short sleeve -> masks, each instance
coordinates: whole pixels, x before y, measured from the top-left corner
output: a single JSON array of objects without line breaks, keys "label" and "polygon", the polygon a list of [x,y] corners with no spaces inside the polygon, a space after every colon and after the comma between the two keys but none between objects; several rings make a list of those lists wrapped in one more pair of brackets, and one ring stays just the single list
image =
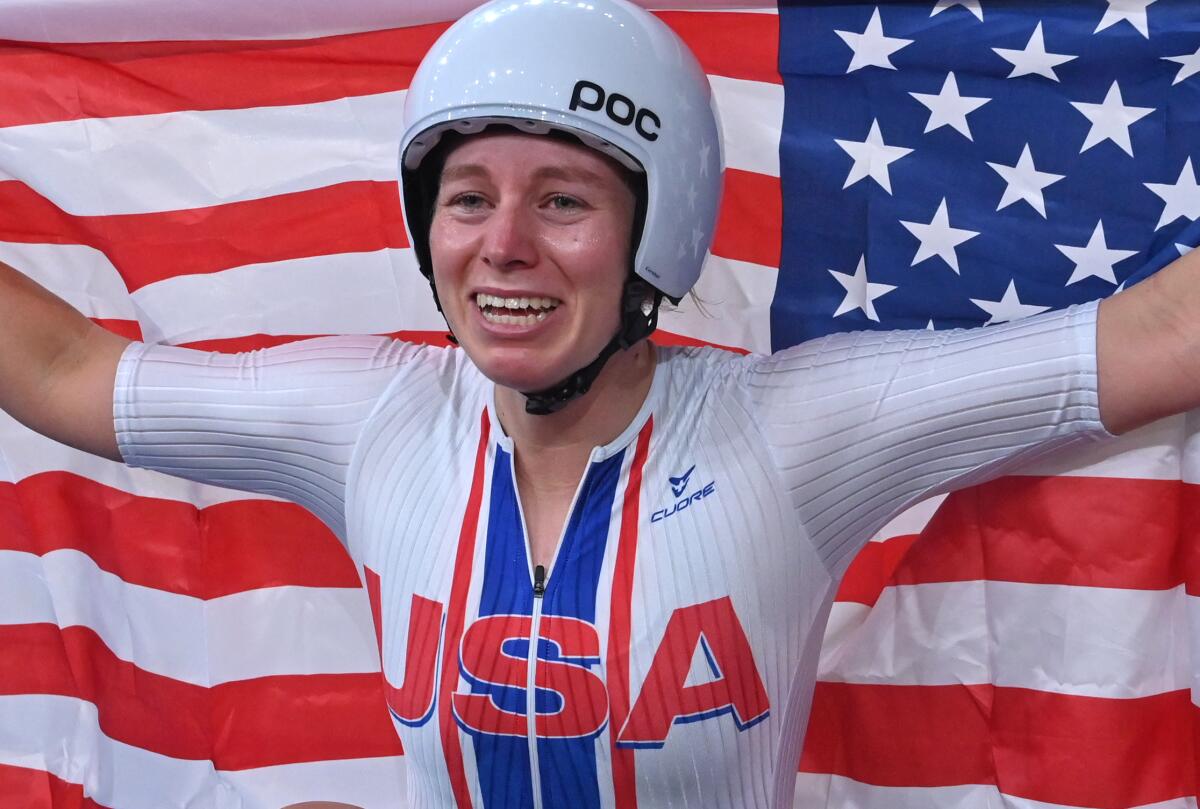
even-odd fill
[{"label": "short sleeve", "polygon": [[203,483],[276,496],[306,507],[345,541],[345,493],[347,476],[355,445],[375,405],[403,368],[425,351],[441,351],[379,337],[325,337],[239,354],[224,354],[134,342],[126,349],[118,366],[114,395],[114,424],[120,453],[127,464]]},{"label": "short sleeve", "polygon": [[755,416],[801,519],[826,563],[838,573],[865,541],[900,511],[929,496],[986,481],[1065,444],[1108,437],[1099,418],[1095,343],[1096,303],[1011,323],[970,330],[873,332],[834,335],[750,362],[744,382]]}]

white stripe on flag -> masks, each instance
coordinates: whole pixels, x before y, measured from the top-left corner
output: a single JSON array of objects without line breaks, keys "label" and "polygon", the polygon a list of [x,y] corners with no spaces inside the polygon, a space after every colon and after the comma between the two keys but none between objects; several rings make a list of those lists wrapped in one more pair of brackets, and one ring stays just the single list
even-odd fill
[{"label": "white stripe on flag", "polygon": [[446,327],[417,268],[415,257],[410,249],[387,249],[363,253],[333,254],[252,265],[221,271],[217,277],[207,274],[183,276],[157,282],[135,292],[132,296],[147,342],[181,343],[259,333],[293,335],[385,333],[398,330],[442,330]]},{"label": "white stripe on flag", "polygon": [[780,177],[779,143],[783,125],[784,103],[784,85],[750,81],[711,75],[709,77],[721,123],[726,165],[731,168],[776,177]]},{"label": "white stripe on flag", "polygon": [[310,104],[228,110],[192,111],[59,122],[0,128],[0,171],[26,183],[67,212],[78,215],[134,214],[196,208],[314,189],[354,180],[395,181],[404,90]]},{"label": "white stripe on flag", "polygon": [[216,809],[277,809],[282,805],[317,798],[351,803],[367,809],[394,809],[404,796],[404,761],[399,756],[293,764],[230,772],[215,772],[211,762],[174,759],[119,742],[102,734],[94,704],[68,697],[44,695],[0,696],[0,763],[50,772],[64,781],[84,785],[84,795],[115,809],[161,809],[181,806]]},{"label": "white stripe on flag", "polygon": [[[868,807],[887,807],[891,809],[961,809],[965,807],[978,807],[983,809],[1075,809],[1068,807],[1003,794],[997,787],[989,785],[972,785],[941,787],[887,787],[864,784],[841,776],[800,772],[796,785],[794,806],[798,809],[864,809]],[[1198,809],[1195,798],[1181,798],[1143,806],[1135,809]]]},{"label": "white stripe on flag", "polygon": [[93,318],[132,320],[136,318],[125,283],[109,259],[101,252],[89,246],[73,245],[13,243],[0,241],[0,261],[9,264],[64,300],[86,316]]},{"label": "white stripe on flag", "polygon": [[[77,215],[135,214],[188,209],[263,198],[357,180],[395,181],[405,90],[308,104],[228,110],[188,111],[0,127],[0,173],[25,183],[69,213]],[[710,76],[724,120],[727,166],[778,177],[778,138],[782,128],[783,86]]]},{"label": "white stripe on flag", "polygon": [[99,568],[86,554],[73,550],[56,550],[41,556],[15,551],[0,551],[0,621],[0,625],[49,623],[63,627],[80,626],[92,629],[116,656],[144,670],[187,683],[207,687],[243,679],[276,675],[366,673],[380,671],[366,591],[360,588],[272,587],[204,600],[129,583]]},{"label": "white stripe on flag", "polygon": [[1188,613],[1197,609],[1196,599],[1186,596],[1182,585],[1166,592],[990,581],[970,581],[887,587],[855,635],[853,646],[823,649],[819,678],[824,681],[902,685],[988,684],[1079,696],[1124,699],[1148,696],[1191,688]]},{"label": "white stripe on flag", "polygon": [[695,291],[708,313],[699,311],[690,297],[686,295],[677,308],[664,310],[659,323],[663,329],[721,345],[739,347],[766,354],[771,350],[770,309],[778,279],[778,268],[709,255]]}]

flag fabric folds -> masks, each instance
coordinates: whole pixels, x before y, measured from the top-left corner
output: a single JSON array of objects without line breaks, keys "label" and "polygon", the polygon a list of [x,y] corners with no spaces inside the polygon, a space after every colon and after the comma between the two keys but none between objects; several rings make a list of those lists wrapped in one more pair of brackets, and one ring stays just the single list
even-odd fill
[{"label": "flag fabric folds", "polygon": [[[693,0],[657,12],[699,55],[721,110],[727,169],[723,210],[698,297],[665,314],[658,340],[767,352],[834,330],[979,326],[1105,296],[1144,277],[1197,243],[1200,192],[1192,162],[1200,156],[1200,12],[1190,0],[1077,0],[1059,4],[956,0],[873,4],[796,2],[776,7]],[[416,63],[450,19],[474,2],[210,3],[14,0],[0,14],[0,256],[109,329],[133,338],[220,351],[244,351],[317,335],[364,332],[441,343],[446,333],[408,248],[395,181],[402,100]],[[404,758],[384,706],[368,602],[355,566],[316,518],[285,502],[192,484],[93,458],[35,435],[0,412],[0,805],[51,808],[275,807],[315,798],[392,808],[403,796]],[[1182,416],[1153,425],[1099,451],[1046,461],[1018,475],[920,506],[888,526],[852,564],[834,606],[796,796],[796,807],[1196,807],[1192,637],[1196,620],[1192,420]]]}]

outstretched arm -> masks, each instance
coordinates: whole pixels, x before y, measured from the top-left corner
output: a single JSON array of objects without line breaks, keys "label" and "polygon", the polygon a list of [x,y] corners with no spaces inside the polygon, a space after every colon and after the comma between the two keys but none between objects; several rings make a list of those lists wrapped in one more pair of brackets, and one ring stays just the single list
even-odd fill
[{"label": "outstretched arm", "polygon": [[129,341],[92,323],[72,307],[8,265],[0,263],[0,408],[28,427],[55,440],[113,460],[120,460],[113,427],[112,406],[115,371],[122,353]]},{"label": "outstretched arm", "polygon": [[1156,274],[1100,304],[1097,333],[1098,385],[1101,419],[1110,432],[1120,434],[1163,417],[1200,407],[1200,253],[1199,249],[1179,259]]}]

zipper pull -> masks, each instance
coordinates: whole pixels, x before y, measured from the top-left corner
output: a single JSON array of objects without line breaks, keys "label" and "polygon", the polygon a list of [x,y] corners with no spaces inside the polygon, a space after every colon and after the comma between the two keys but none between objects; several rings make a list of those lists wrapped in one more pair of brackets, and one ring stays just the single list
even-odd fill
[{"label": "zipper pull", "polygon": [[545,592],[545,568],[541,565],[537,565],[534,570],[533,592],[534,598],[542,598]]}]

